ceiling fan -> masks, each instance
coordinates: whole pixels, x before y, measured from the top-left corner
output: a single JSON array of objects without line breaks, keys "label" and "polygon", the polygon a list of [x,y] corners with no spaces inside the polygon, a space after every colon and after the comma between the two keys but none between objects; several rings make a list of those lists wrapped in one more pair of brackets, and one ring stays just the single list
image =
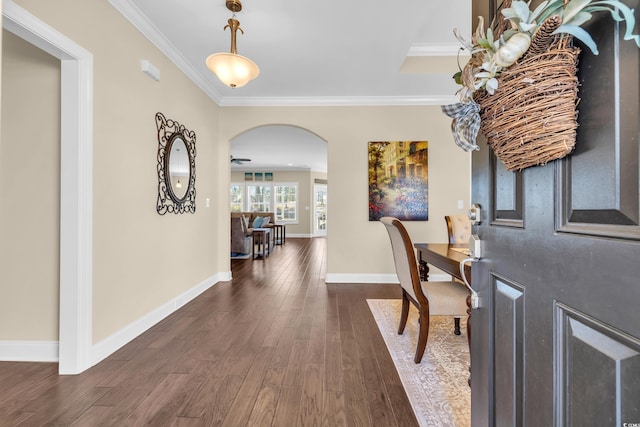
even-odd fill
[{"label": "ceiling fan", "polygon": [[244,158],[236,158],[232,156],[230,156],[230,161],[233,165],[233,163],[240,165],[241,165],[245,162],[250,162],[251,160],[252,159]]}]

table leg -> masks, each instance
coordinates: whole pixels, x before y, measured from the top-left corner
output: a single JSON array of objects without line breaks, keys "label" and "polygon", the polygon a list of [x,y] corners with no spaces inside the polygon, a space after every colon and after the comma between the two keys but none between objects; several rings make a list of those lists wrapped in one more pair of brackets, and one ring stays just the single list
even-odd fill
[{"label": "table leg", "polygon": [[263,259],[270,254],[271,248],[271,238],[270,231],[265,231],[265,235],[266,243],[265,248],[263,252]]},{"label": "table leg", "polygon": [[274,225],[272,229],[274,234],[273,239],[274,243],[274,247],[276,245],[280,245],[282,244],[281,237],[281,226],[277,225]]},{"label": "table leg", "polygon": [[256,234],[254,231],[252,234],[252,259],[255,259],[255,254],[256,238]]},{"label": "table leg", "polygon": [[253,235],[254,241],[253,251],[252,254],[255,259],[255,247],[258,246],[258,254],[260,257],[260,251],[262,254],[262,259],[264,260],[266,256],[265,251],[265,247],[267,243],[265,240],[267,237],[266,232],[262,231],[254,231]]},{"label": "table leg", "polygon": [[419,263],[418,261],[419,267],[419,272],[420,280],[423,281],[427,281],[428,279],[429,268],[427,262],[422,259],[422,254],[420,251],[419,256]]}]

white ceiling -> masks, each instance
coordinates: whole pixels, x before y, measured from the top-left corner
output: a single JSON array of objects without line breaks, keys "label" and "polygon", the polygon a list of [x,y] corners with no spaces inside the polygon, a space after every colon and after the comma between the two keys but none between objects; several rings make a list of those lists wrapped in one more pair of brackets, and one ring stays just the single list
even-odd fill
[{"label": "white ceiling", "polygon": [[[236,16],[244,33],[237,33],[237,52],[254,60],[260,66],[260,76],[242,88],[232,89],[225,86],[206,68],[205,59],[212,53],[230,51],[230,31],[223,29],[232,14],[226,9],[224,0],[109,0],[113,5],[220,106],[366,105],[438,105],[455,101],[456,86],[451,77],[457,71],[456,56],[460,45],[453,35],[453,29],[458,28],[469,37],[471,32],[471,0],[406,0],[402,1],[380,0],[242,0],[243,8]],[[259,149],[253,148],[250,153],[255,157]],[[235,151],[232,143],[232,155],[240,157]],[[262,139],[276,139],[270,134]]]},{"label": "white ceiling", "polygon": [[255,128],[240,135],[231,142],[231,155],[236,158],[248,158],[252,160],[241,165],[231,164],[231,169],[247,171],[255,170],[259,171],[270,170],[308,170],[327,173],[327,145],[325,141],[309,131],[293,126],[286,126],[274,125]]}]

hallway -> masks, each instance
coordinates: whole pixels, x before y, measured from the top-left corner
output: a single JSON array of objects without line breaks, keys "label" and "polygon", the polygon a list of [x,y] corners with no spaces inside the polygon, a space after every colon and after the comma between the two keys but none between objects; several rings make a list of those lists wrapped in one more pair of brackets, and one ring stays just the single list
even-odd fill
[{"label": "hallway", "polygon": [[219,283],[96,366],[78,376],[57,376],[57,364],[0,362],[0,425],[23,426],[59,425],[95,426],[99,425],[120,426],[140,425],[163,426],[294,426],[313,425],[336,426],[416,426],[417,422],[391,359],[366,302],[367,298],[400,298],[399,288],[391,285],[353,284],[325,284],[326,238],[307,239],[291,238],[283,246],[278,246],[266,260],[232,260],[233,281]]}]

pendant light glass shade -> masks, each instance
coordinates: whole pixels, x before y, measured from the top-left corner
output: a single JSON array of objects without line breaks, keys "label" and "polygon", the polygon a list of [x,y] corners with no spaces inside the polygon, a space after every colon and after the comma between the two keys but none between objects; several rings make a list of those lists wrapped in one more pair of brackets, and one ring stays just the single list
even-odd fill
[{"label": "pendant light glass shade", "polygon": [[226,85],[232,88],[236,88],[244,86],[251,80],[255,79],[259,74],[259,67],[253,61],[246,57],[237,54],[236,41],[236,34],[239,29],[242,34],[244,32],[240,27],[240,22],[235,17],[235,13],[242,10],[242,5],[240,0],[226,0],[226,7],[233,12],[233,17],[228,20],[228,24],[224,27],[225,31],[228,27],[231,32],[231,48],[229,53],[216,53],[209,56],[206,60],[207,67]]},{"label": "pendant light glass shade", "polygon": [[244,86],[251,80],[255,79],[259,74],[259,67],[250,59],[238,54],[232,53],[217,53],[209,56],[206,60],[207,67],[226,85],[232,88],[238,88]]}]

